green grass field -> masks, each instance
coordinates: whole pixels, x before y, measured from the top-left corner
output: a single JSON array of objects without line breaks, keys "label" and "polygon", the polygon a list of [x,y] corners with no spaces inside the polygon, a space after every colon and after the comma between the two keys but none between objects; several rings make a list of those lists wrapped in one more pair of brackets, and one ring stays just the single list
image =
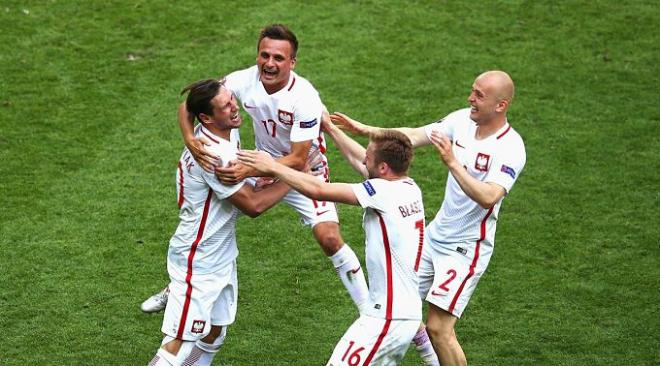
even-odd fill
[{"label": "green grass field", "polygon": [[[175,114],[181,88],[191,81],[217,76],[254,64],[258,29],[271,22],[286,22],[297,34],[301,43],[296,70],[314,83],[329,108],[381,126],[420,126],[464,106],[474,76],[493,67],[510,72],[518,92],[508,118],[527,143],[527,166],[501,210],[495,255],[456,331],[471,365],[657,365],[660,359],[660,269],[660,200],[660,109],[658,105],[660,38],[660,5],[651,1],[430,1],[222,2],[2,0],[0,12],[0,365],[147,365],[159,344],[162,315],[144,315],[138,304],[167,283],[165,264],[167,243],[178,222],[173,176],[182,145]],[[241,219],[239,227],[240,312],[214,365],[323,365],[357,313],[327,260],[292,210],[281,205],[256,220]],[[423,189],[428,220],[434,216],[442,199],[446,171],[431,148],[418,150],[411,174]],[[361,209],[341,206],[343,236],[363,259]],[[360,180],[330,145],[332,180],[355,182]],[[241,130],[245,146],[252,146],[248,116]],[[402,365],[420,365],[419,358],[412,348]]]}]

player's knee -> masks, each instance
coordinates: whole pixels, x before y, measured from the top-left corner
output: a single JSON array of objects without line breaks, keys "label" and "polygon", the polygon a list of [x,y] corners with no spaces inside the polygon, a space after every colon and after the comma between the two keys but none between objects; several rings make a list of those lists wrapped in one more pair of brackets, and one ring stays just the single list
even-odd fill
[{"label": "player's knee", "polygon": [[432,340],[433,344],[446,345],[450,344],[455,339],[455,335],[454,331],[452,327],[442,326],[444,325],[436,323],[434,324],[427,324],[426,329],[430,339]]},{"label": "player's knee", "polygon": [[226,327],[222,327],[218,334],[210,334],[202,339],[197,341],[196,346],[202,350],[209,353],[217,353],[220,349],[225,340],[226,334]]}]

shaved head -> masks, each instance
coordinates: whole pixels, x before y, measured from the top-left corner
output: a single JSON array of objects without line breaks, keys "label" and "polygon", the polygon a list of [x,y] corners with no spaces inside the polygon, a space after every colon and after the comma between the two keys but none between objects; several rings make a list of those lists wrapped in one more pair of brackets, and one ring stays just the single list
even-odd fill
[{"label": "shaved head", "polygon": [[476,80],[482,81],[499,100],[506,100],[510,103],[512,101],[514,94],[514,85],[512,79],[505,71],[493,70],[491,71],[487,71],[478,76]]}]

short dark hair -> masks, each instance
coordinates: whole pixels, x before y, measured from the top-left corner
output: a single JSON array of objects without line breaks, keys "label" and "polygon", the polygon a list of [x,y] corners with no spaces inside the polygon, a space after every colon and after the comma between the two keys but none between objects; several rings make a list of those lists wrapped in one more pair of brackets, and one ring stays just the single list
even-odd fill
[{"label": "short dark hair", "polygon": [[392,171],[398,174],[407,174],[410,164],[413,158],[413,147],[411,141],[406,135],[399,131],[388,129],[380,129],[370,135],[370,141],[376,144],[374,156],[375,162],[377,164],[384,162],[388,164]]},{"label": "short dark hair", "polygon": [[193,114],[200,123],[201,121],[199,115],[202,113],[209,115],[213,115],[213,107],[211,104],[211,100],[219,93],[220,89],[224,84],[224,79],[220,80],[214,79],[205,79],[193,83],[187,86],[181,91],[181,95],[188,92],[186,100],[186,106],[188,113]]},{"label": "short dark hair", "polygon": [[291,57],[294,58],[296,57],[298,46],[298,41],[294,33],[286,26],[282,24],[271,24],[262,29],[259,37],[257,47],[257,51],[259,50],[259,46],[262,39],[267,38],[278,40],[284,40],[289,41],[292,47],[292,53]]}]

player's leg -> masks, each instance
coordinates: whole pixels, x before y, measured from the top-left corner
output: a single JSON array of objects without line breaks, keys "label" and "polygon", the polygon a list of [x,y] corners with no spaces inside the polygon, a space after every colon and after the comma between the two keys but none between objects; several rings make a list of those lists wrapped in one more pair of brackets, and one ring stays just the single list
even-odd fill
[{"label": "player's leg", "polygon": [[467,365],[467,361],[464,353],[456,337],[454,327],[458,319],[457,317],[430,303],[429,304],[427,326],[427,331],[429,334],[435,350],[442,366],[454,366]]},{"label": "player's leg", "polygon": [[344,242],[339,230],[338,223],[330,221],[317,223],[313,228],[313,233],[315,238],[326,255],[331,260],[340,279],[347,290],[351,298],[361,312],[368,299],[368,288],[362,267],[358,258],[350,246]]},{"label": "player's leg", "polygon": [[224,341],[226,334],[226,327],[218,326],[212,326],[208,335],[194,343],[194,346],[188,355],[183,361],[182,365],[210,366],[215,356],[219,351]]},{"label": "player's leg", "polygon": [[153,313],[158,312],[164,310],[167,304],[167,300],[169,295],[169,286],[167,286],[159,292],[151,296],[147,299],[141,304],[141,310],[146,313]]},{"label": "player's leg", "polygon": [[420,323],[420,325],[414,337],[413,338],[413,342],[417,351],[425,366],[440,366],[439,360],[431,342],[424,323]]},{"label": "player's leg", "polygon": [[211,365],[215,356],[220,350],[226,337],[227,331],[227,327],[234,322],[237,310],[238,288],[236,260],[231,265],[216,274],[215,278],[212,284],[213,287],[221,289],[213,304],[211,312],[211,328],[208,334],[196,342],[194,347],[184,365],[207,366]]},{"label": "player's leg", "polygon": [[[435,272],[433,262],[433,250],[428,241],[428,235],[425,235],[425,241],[422,254],[417,272],[419,281],[419,290],[420,298],[424,300],[430,289],[433,283]],[[424,323],[421,322],[417,332],[413,339],[414,344],[418,354],[426,366],[440,366],[438,358],[431,342]]]},{"label": "player's leg", "polygon": [[355,321],[343,336],[336,346],[326,366],[348,366],[359,365],[382,366],[394,366],[399,364],[403,359],[411,341],[419,325],[419,321],[409,320],[389,320],[371,317],[363,315]]},{"label": "player's leg", "polygon": [[163,340],[161,345],[156,354],[149,363],[148,366],[177,366],[181,365],[191,352],[194,346],[195,342],[178,339],[166,335]]},{"label": "player's leg", "polygon": [[359,311],[368,299],[368,288],[363,271],[358,258],[350,247],[344,242],[339,229],[339,221],[335,204],[331,202],[317,201],[308,198],[296,191],[290,191],[282,200],[295,209],[299,214],[304,224],[312,226],[313,234],[323,251],[333,264],[337,273]]}]

